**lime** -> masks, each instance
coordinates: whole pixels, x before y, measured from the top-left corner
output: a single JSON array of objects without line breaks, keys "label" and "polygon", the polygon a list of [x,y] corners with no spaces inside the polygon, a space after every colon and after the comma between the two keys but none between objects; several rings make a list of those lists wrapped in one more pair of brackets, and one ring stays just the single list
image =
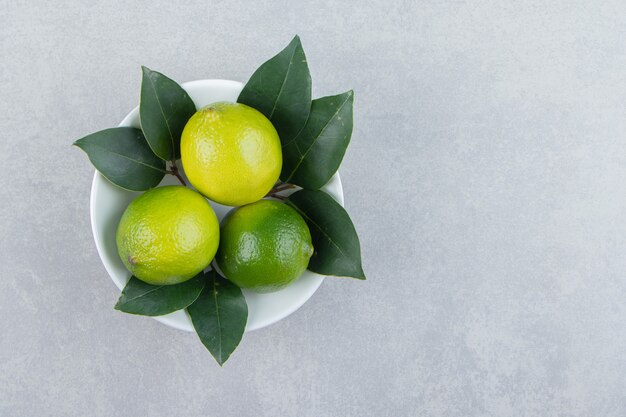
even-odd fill
[{"label": "lime", "polygon": [[181,157],[184,170],[191,184],[200,192],[210,199],[221,204],[235,206],[247,204],[263,198],[276,182],[280,174],[282,165],[282,155],[280,139],[273,125],[262,113],[244,104],[224,102],[218,102],[205,107],[194,114],[187,123],[181,136]]},{"label": "lime", "polygon": [[204,197],[191,189],[181,186],[165,186],[152,189],[133,200],[123,214],[117,228],[116,241],[119,255],[126,268],[138,278],[147,283],[157,285],[177,284],[193,277],[208,266],[216,253],[219,241],[219,224],[213,209]]},{"label": "lime", "polygon": [[292,208],[278,201],[263,200],[231,210],[223,220],[221,226],[221,239],[216,260],[224,275],[238,286],[258,292],[273,292],[286,286],[303,274],[313,253],[313,247],[309,230],[303,218]]}]

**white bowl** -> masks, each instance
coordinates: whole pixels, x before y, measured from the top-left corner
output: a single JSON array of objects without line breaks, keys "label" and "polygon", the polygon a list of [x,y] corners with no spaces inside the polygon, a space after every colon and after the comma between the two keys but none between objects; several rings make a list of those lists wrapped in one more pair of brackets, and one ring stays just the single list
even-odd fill
[{"label": "white bowl", "polygon": [[[96,171],[92,185],[90,207],[92,229],[98,253],[106,269],[116,286],[121,290],[130,278],[130,274],[125,268],[118,255],[115,240],[115,232],[121,215],[130,202],[140,193],[127,191],[113,185]],[[272,324],[286,317],[298,309],[309,299],[322,283],[324,277],[307,270],[298,280],[283,290],[268,294],[259,294],[243,290],[248,304],[249,313],[246,331],[256,330]],[[198,108],[219,101],[235,101],[243,87],[243,83],[227,80],[198,80],[182,84]],[[181,330],[194,331],[186,311],[178,311],[171,314],[154,318],[162,323]],[[323,189],[343,206],[343,192],[340,176],[336,174]],[[120,126],[140,127],[138,106],[125,117]],[[210,202],[220,220],[232,208]],[[167,174],[160,185],[178,184],[177,179]]]}]

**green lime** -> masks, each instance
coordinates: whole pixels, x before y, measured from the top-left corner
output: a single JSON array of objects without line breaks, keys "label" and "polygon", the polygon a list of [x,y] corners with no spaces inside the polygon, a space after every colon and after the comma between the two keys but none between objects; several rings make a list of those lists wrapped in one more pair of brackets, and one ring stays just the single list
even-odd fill
[{"label": "green lime", "polygon": [[259,200],[264,197],[277,181],[282,168],[282,153],[280,140],[274,126],[262,113],[244,104],[224,102],[218,102],[205,107],[194,114],[187,123],[181,136],[181,157],[184,170],[191,184],[200,192],[210,199],[221,204],[236,206],[247,204]]},{"label": "green lime", "polygon": [[292,208],[278,201],[263,200],[231,210],[223,220],[221,226],[221,238],[216,260],[220,268],[226,277],[240,287],[263,293],[276,291],[288,285],[299,277],[304,272],[313,253],[313,247],[309,229],[302,217]]},{"label": "green lime", "polygon": [[181,283],[193,277],[206,268],[214,257],[219,243],[219,224],[213,209],[204,197],[191,189],[181,186],[165,186],[152,189],[133,200],[124,212],[117,228],[116,241],[119,255],[126,268],[138,278],[147,283],[157,285],[165,285]]}]

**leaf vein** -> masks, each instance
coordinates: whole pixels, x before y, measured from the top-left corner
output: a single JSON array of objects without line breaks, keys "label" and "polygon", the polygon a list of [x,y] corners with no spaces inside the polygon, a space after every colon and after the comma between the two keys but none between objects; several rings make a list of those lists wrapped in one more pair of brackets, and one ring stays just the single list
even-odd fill
[{"label": "leaf vein", "polygon": [[289,61],[289,64],[277,96],[274,102],[273,107],[268,118],[269,119],[271,120],[273,116],[276,109],[277,104],[280,99],[281,96],[285,85],[293,64],[293,59],[295,55],[295,53],[297,49],[297,44],[293,51]]},{"label": "leaf vein", "polygon": [[135,297],[129,299],[123,302],[122,305],[128,304],[129,303],[133,301],[143,297],[162,288],[164,286],[159,286],[155,288],[154,288],[139,295]]},{"label": "leaf vein", "polygon": [[298,207],[294,204],[292,206],[306,219],[316,226],[317,228],[328,240],[330,242],[337,248],[344,258],[349,259],[351,259],[347,255],[337,243],[327,234],[325,230],[323,230],[321,226],[314,221],[304,212]]},{"label": "leaf vein", "polygon": [[170,135],[171,143],[172,158],[175,158],[175,148],[174,137],[170,126],[166,116],[165,115],[162,104],[161,103],[154,83],[151,77],[149,76],[148,75],[148,80],[149,80],[152,86],[154,93],[156,99],[159,106],[160,111],[163,117],[166,126]]},{"label": "leaf vein", "polygon": [[216,279],[215,273],[214,272],[213,281],[213,295],[216,311],[216,316],[218,327],[219,349],[219,359],[221,364],[222,358],[222,328],[220,318],[219,305],[217,300]]},{"label": "leaf vein", "polygon": [[293,176],[305,159],[308,154],[330,124],[337,116],[340,111],[341,111],[351,96],[349,93],[346,98],[342,104],[338,108],[333,115],[326,123],[317,135],[303,154],[301,152],[299,148],[297,148],[301,156],[301,157],[289,175],[284,182],[288,182]]},{"label": "leaf vein", "polygon": [[98,147],[112,154],[129,160],[145,166],[160,172],[166,172],[165,170],[154,166],[142,161],[132,158],[128,156],[111,150],[101,145],[94,143],[90,144],[90,145]]}]

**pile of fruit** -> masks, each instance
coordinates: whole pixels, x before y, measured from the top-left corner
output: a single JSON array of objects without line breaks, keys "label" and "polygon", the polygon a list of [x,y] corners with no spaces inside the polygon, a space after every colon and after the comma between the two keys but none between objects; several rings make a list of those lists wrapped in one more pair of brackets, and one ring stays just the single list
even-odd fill
[{"label": "pile of fruit", "polygon": [[[321,189],[339,168],[352,134],[352,92],[311,100],[311,77],[299,38],[295,37],[287,47],[256,70],[241,92],[236,103],[216,102],[198,110],[186,91],[170,78],[144,67],[139,110],[141,128],[116,127],[91,134],[73,143],[86,152],[96,169],[113,184],[131,191],[145,191],[129,204],[117,225],[116,240],[120,260],[132,274],[115,308],[134,315],[159,316],[186,308],[198,337],[222,366],[240,342],[246,326],[248,310],[242,289],[263,293],[281,290],[299,278],[307,268],[319,274],[365,279],[361,265],[360,246],[354,226],[344,208]],[[234,207],[220,223],[207,199],[220,204]],[[177,177],[181,185],[159,186],[166,173]]]}]

